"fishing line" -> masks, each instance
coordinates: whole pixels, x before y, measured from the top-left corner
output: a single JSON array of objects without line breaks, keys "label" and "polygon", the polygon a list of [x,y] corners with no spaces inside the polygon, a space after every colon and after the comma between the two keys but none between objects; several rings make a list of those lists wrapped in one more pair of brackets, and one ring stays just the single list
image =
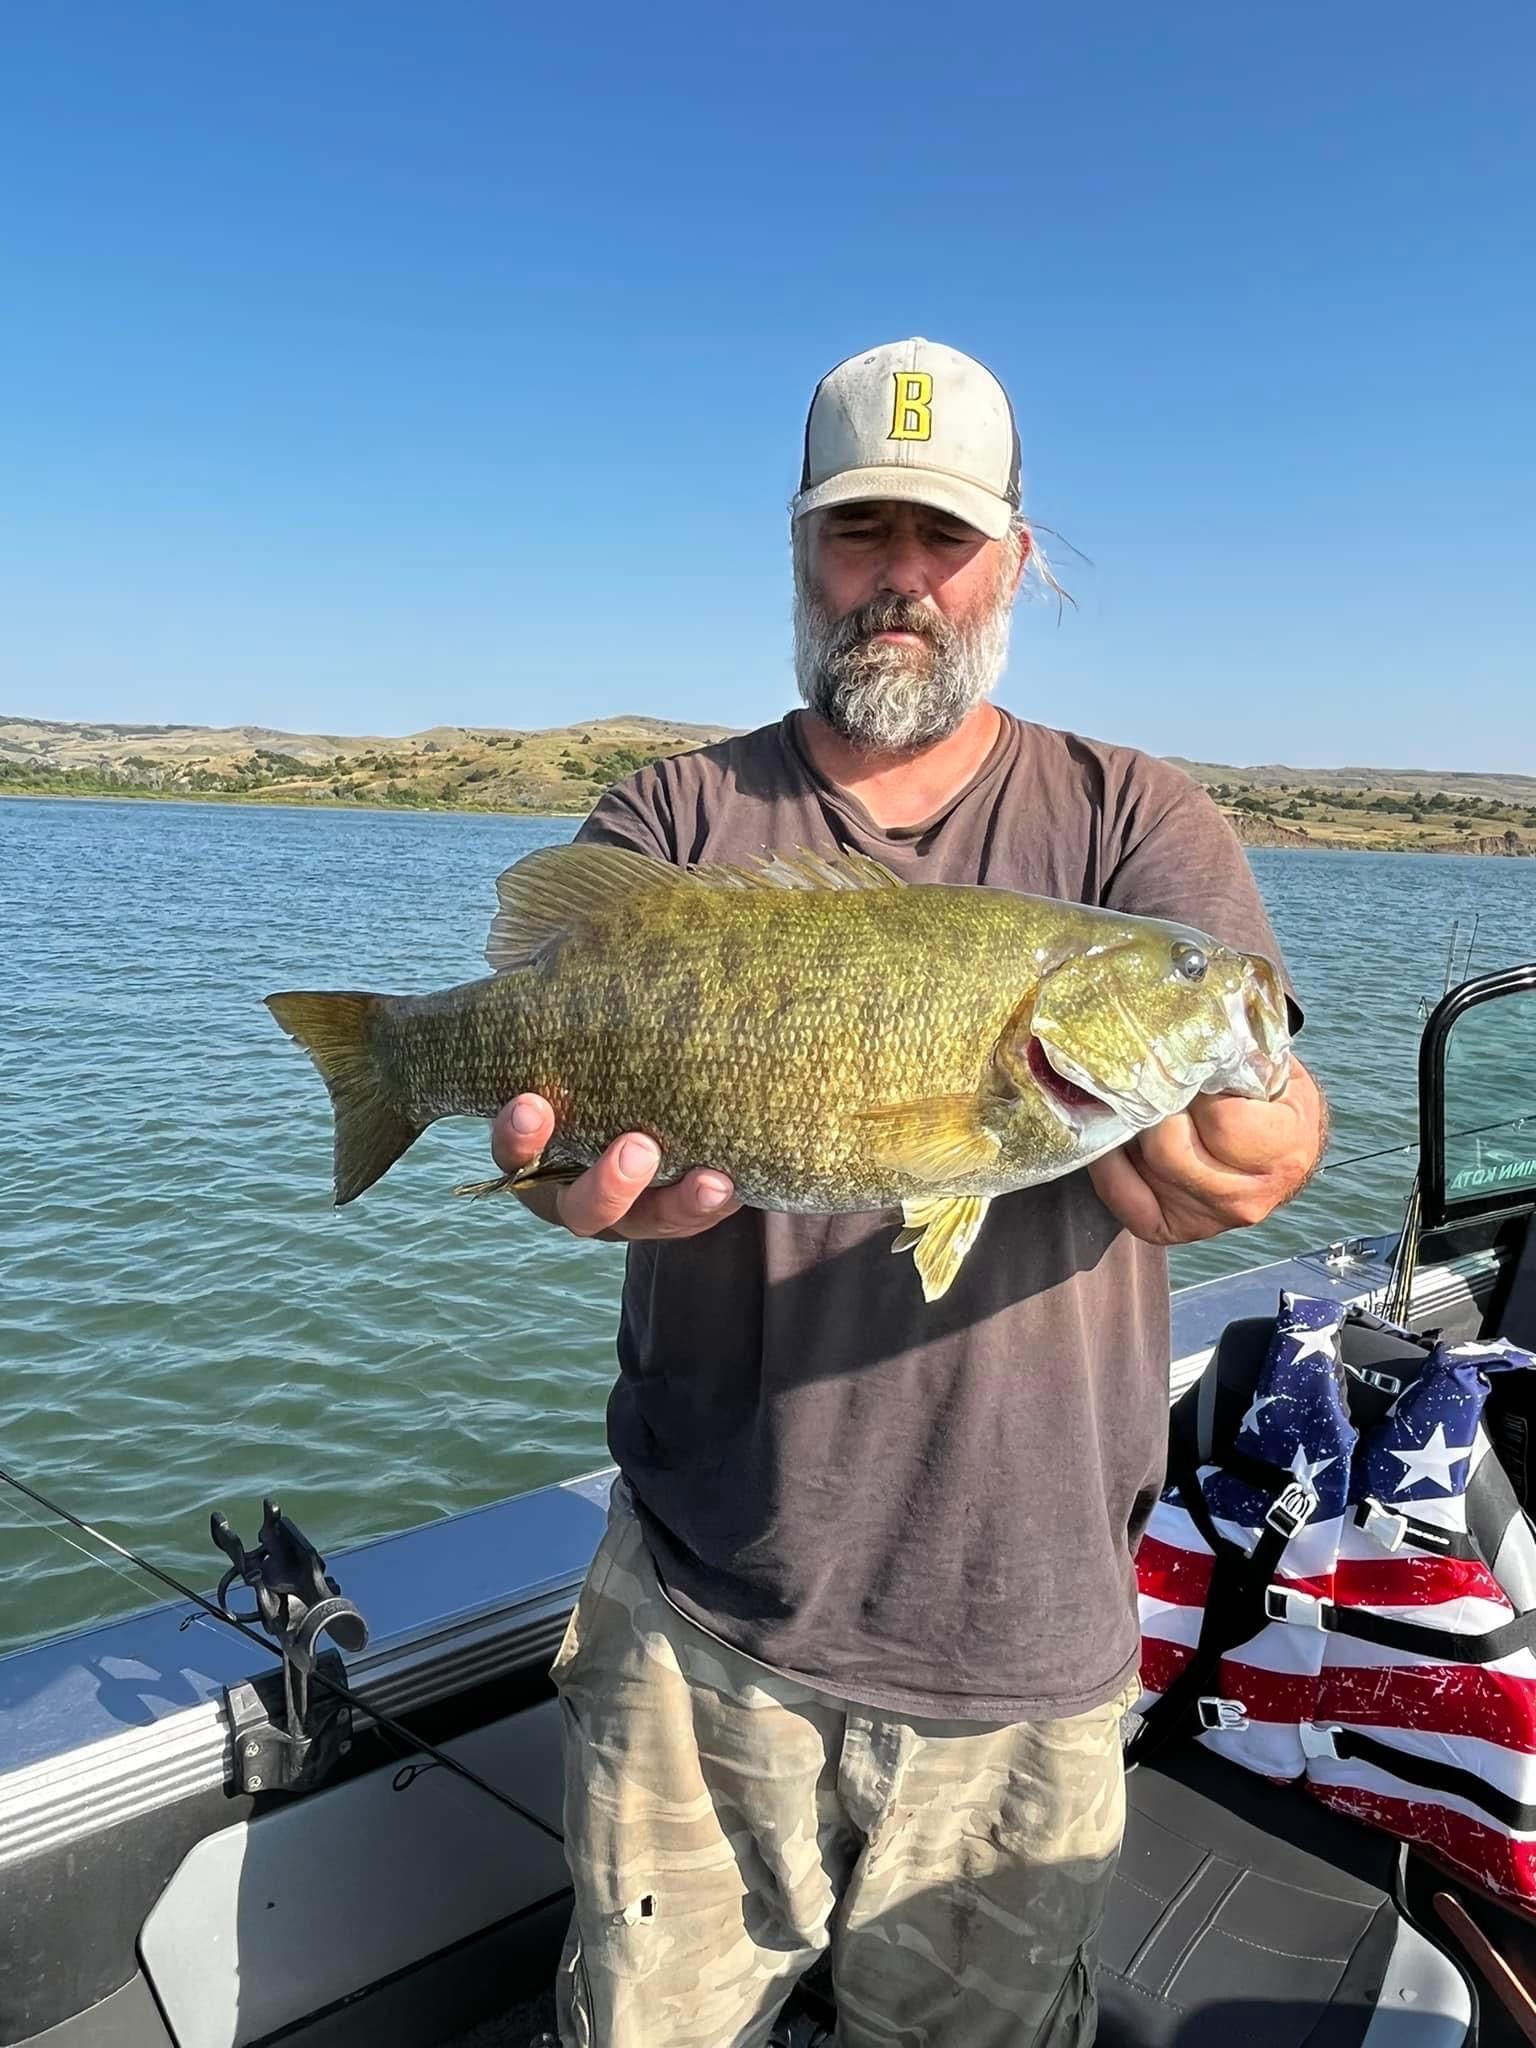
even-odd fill
[{"label": "fishing line", "polygon": [[25,1524],[59,1541],[89,1561],[112,1572],[141,1596],[148,1589],[139,1582],[142,1574],[136,1577],[122,1566],[79,1543],[62,1531],[17,1503],[13,1503],[13,1510]]},{"label": "fishing line", "polygon": [[[159,1582],[201,1611],[186,1618],[206,1625],[210,1620],[239,1634],[282,1663],[283,1651],[254,1627],[227,1613],[175,1577],[0,1466],[0,1482],[126,1561],[143,1577]],[[415,1734],[348,1687],[315,1670],[311,1682],[366,1716],[377,1728],[413,1753],[420,1753],[505,1807],[550,1839],[563,1843],[561,1832],[449,1754]],[[50,1533],[92,1563],[111,1571],[139,1592],[143,1590],[121,1566],[89,1550],[21,1509],[19,1513],[28,1525]],[[1418,1150],[1417,1139],[1325,1162],[1321,1173]],[[1448,1139],[1460,1139],[1523,1126],[1536,1112],[1528,1111],[1516,1117],[1445,1134]],[[408,1766],[396,1775],[395,1783],[402,1789],[431,1766]]]},{"label": "fishing line", "polygon": [[[136,1567],[141,1573],[165,1585],[213,1619],[240,1634],[269,1655],[283,1661],[282,1650],[254,1627],[227,1613],[173,1575],[112,1538],[0,1466],[0,1481]],[[311,1683],[361,1712],[380,1729],[472,1785],[519,1816],[548,1838],[563,1844],[563,1834],[525,1806],[438,1747],[416,1735],[391,1716],[380,1711],[346,1685],[328,1678],[316,1668],[310,1673]],[[106,1565],[108,1560],[93,1557],[91,1561]]]},{"label": "fishing line", "polygon": [[[1418,1139],[1326,1162],[1319,1170],[1319,1174],[1384,1157],[1418,1150]],[[1536,1115],[1536,1111],[1528,1110],[1513,1118],[1443,1134],[1447,1141],[1522,1127]]]}]

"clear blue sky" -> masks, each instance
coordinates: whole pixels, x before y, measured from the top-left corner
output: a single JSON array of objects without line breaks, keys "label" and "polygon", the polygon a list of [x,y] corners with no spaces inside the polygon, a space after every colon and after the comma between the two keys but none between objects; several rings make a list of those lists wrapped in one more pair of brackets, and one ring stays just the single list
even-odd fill
[{"label": "clear blue sky", "polygon": [[1079,8],[686,4],[530,7],[518,0],[14,0],[0,24],[0,710],[56,717],[265,723],[306,730],[406,732],[438,721],[547,724],[627,709],[745,726],[791,702],[785,519],[809,389],[832,362],[872,342],[920,332],[979,354],[1009,384],[1021,422],[1028,507],[1093,558],[1060,560],[1081,612],[1022,616],[1003,701],[1044,720],[1202,758],[1536,769],[1536,436],[1533,431],[1536,12],[1523,0],[1450,10],[1418,0]]}]

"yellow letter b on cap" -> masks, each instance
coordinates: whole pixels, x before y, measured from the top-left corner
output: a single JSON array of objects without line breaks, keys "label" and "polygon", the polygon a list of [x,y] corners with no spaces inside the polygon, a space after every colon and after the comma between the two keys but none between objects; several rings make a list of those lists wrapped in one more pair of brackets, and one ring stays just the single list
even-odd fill
[{"label": "yellow letter b on cap", "polygon": [[893,375],[895,387],[893,421],[889,437],[893,440],[927,441],[932,437],[931,406],[933,383],[931,374],[924,372],[898,372]]}]

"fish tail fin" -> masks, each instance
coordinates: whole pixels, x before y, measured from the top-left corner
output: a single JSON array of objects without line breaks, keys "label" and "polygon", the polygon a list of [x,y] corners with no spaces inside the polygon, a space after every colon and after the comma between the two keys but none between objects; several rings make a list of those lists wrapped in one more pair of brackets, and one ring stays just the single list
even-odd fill
[{"label": "fish tail fin", "polygon": [[375,1040],[372,1024],[385,998],[365,992],[293,992],[272,995],[264,1000],[277,1022],[310,1056],[329,1090],[335,1118],[334,1169],[336,1206],[349,1203],[379,1179],[419,1136],[426,1123],[409,1116],[396,1098],[388,1065]]}]

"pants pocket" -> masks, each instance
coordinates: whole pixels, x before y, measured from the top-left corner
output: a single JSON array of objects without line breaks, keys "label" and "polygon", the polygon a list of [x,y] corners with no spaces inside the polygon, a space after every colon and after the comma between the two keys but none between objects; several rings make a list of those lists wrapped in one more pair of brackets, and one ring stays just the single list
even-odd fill
[{"label": "pants pocket", "polygon": [[607,1582],[623,1546],[639,1534],[627,1490],[621,1480],[616,1483],[606,1528],[590,1563],[549,1672],[558,1692],[571,1682],[584,1637],[590,1634]]}]

